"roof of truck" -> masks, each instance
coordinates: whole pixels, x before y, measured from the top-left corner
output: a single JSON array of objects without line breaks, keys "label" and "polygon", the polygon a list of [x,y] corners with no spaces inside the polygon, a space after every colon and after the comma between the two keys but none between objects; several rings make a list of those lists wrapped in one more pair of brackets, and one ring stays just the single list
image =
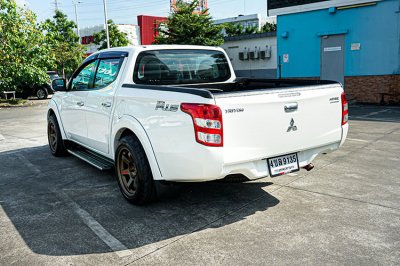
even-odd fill
[{"label": "roof of truck", "polygon": [[116,47],[102,50],[95,53],[94,54],[105,52],[118,51],[129,52],[133,52],[139,50],[143,51],[144,50],[160,50],[179,49],[183,49],[204,50],[210,50],[223,51],[223,49],[219,47],[208,46],[192,45],[137,45],[139,46],[134,46]]}]

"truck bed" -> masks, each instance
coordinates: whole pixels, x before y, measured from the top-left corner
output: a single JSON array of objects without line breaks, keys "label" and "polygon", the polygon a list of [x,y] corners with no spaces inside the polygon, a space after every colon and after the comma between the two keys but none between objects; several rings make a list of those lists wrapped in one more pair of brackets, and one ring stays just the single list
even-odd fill
[{"label": "truck bed", "polygon": [[213,83],[186,85],[174,85],[175,87],[196,88],[209,90],[213,94],[215,95],[223,93],[241,92],[259,90],[264,90],[282,88],[291,88],[308,86],[319,85],[339,84],[335,81],[321,80],[313,80],[291,79],[265,79],[243,78],[237,78],[234,82],[224,83]]}]

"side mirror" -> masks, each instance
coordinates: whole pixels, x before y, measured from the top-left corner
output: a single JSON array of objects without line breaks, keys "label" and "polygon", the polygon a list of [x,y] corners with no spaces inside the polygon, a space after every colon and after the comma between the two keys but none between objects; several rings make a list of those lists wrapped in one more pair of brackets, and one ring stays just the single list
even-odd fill
[{"label": "side mirror", "polygon": [[57,78],[53,80],[51,84],[52,85],[52,89],[55,91],[66,91],[66,80],[63,78]]}]

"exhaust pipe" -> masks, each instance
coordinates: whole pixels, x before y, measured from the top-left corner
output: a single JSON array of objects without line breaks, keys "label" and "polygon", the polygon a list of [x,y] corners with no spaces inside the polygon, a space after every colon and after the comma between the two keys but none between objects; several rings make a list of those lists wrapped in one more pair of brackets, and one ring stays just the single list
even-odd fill
[{"label": "exhaust pipe", "polygon": [[303,167],[301,167],[307,171],[311,171],[314,167],[315,166],[311,163]]}]

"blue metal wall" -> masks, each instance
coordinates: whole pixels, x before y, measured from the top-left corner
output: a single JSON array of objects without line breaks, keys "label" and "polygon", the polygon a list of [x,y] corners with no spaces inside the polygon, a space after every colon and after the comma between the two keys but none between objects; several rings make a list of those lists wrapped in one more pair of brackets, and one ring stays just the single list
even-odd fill
[{"label": "blue metal wall", "polygon": [[[375,5],[342,10],[338,10],[334,13],[329,13],[328,9],[278,16],[277,20],[278,30],[277,36],[278,40],[278,55],[289,54],[289,63],[282,63],[282,77],[320,77],[320,50],[321,40],[319,35],[326,35],[345,32],[345,76],[377,75],[400,74],[400,0],[385,0]],[[361,50],[351,51],[351,43],[361,43]],[[287,32],[287,38],[281,37]]]}]

